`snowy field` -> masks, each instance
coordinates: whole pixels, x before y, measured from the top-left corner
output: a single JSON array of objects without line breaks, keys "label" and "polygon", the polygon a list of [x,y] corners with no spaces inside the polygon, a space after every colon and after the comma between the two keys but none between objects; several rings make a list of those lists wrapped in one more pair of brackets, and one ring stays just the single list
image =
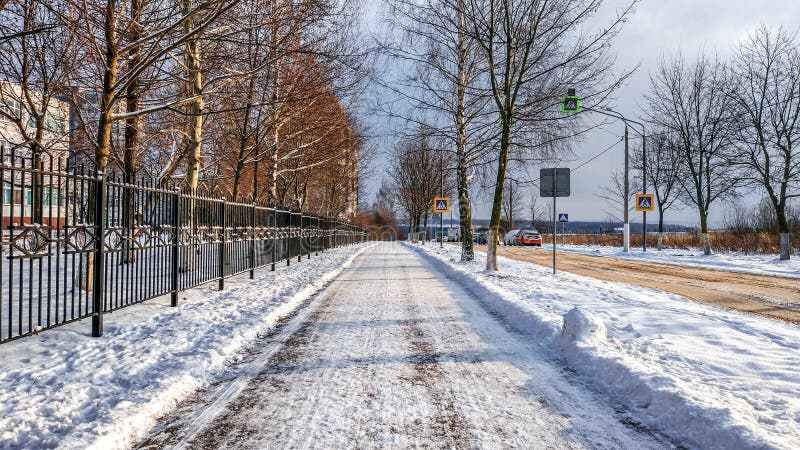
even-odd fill
[{"label": "snowy field", "polygon": [[169,308],[169,297],[163,297],[105,315],[105,337],[89,338],[90,327],[86,319],[0,346],[0,448],[87,448],[104,449],[125,448],[149,430],[158,416],[170,410],[179,401],[205,384],[229,362],[241,358],[241,350],[258,335],[267,332],[336,276],[369,244],[334,249],[290,266],[279,265],[276,273],[259,269],[253,282],[244,275],[226,281],[226,290],[219,292],[210,284],[182,292],[178,308]]},{"label": "snowy field", "polygon": [[639,287],[596,280],[566,273],[553,276],[548,268],[500,258],[501,272],[493,275],[484,271],[485,254],[478,253],[475,262],[459,263],[460,249],[456,247],[414,247],[432,259],[438,268],[484,300],[484,306],[504,317],[534,341],[540,342],[592,384],[628,409],[643,423],[696,448],[711,449],[768,448],[800,449],[800,327],[692,302],[679,296]]},{"label": "snowy field", "polygon": [[[702,249],[665,249],[659,252],[656,248],[648,248],[648,252],[643,252],[641,247],[631,247],[629,254],[624,252],[621,247],[594,245],[582,245],[558,244],[558,250],[568,252],[596,256],[602,256],[695,267],[762,275],[800,278],[800,258],[796,255],[791,260],[781,261],[777,254],[759,254],[721,253],[709,255],[704,255]],[[542,248],[552,251],[552,244],[545,243]]]}]

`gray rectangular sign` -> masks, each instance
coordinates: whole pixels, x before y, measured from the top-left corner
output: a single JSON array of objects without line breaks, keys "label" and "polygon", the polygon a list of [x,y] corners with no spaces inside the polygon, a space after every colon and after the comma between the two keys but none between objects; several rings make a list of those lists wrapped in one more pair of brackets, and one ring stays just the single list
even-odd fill
[{"label": "gray rectangular sign", "polygon": [[544,168],[540,170],[540,197],[570,197],[570,168]]}]

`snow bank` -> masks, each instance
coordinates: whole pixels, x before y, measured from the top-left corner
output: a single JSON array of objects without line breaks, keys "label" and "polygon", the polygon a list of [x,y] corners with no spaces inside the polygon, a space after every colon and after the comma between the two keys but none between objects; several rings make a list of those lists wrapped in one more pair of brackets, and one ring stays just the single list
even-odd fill
[{"label": "snow bank", "polygon": [[460,249],[453,247],[444,248],[414,247],[444,273],[456,280],[517,331],[529,335],[629,411],[634,420],[661,431],[689,446],[706,449],[760,448],[800,448],[800,342],[800,327],[692,302],[680,296],[639,287],[601,281],[566,273],[551,275],[548,269],[531,264],[500,258],[501,273],[484,272],[485,254],[478,254],[475,262],[459,263]]},{"label": "snow bank", "polygon": [[288,267],[279,264],[277,271],[259,270],[254,281],[242,276],[228,280],[224,291],[215,291],[208,285],[182,292],[178,308],[169,308],[169,298],[161,298],[105,315],[105,337],[89,338],[90,323],[85,320],[0,346],[0,448],[94,448],[103,450],[128,447],[154,425],[156,418],[168,412],[181,400],[207,383],[230,362],[241,359],[243,347],[270,329],[339,274],[368,244],[331,250]]},{"label": "snow bank", "polygon": [[576,306],[563,316],[563,324],[561,334],[562,341],[571,342],[577,342],[590,344],[603,343],[607,340],[607,330],[601,318],[583,310]]},{"label": "snow bank", "polygon": [[[777,254],[768,254],[717,253],[710,255],[703,254],[702,249],[665,249],[661,251],[651,248],[645,253],[638,247],[632,247],[628,253],[624,252],[621,247],[594,245],[584,245],[558,244],[559,251],[596,256],[601,256],[693,267],[704,268],[760,275],[800,278],[800,259],[796,256],[789,260],[780,260]],[[546,243],[542,248],[552,250],[552,245]]]}]

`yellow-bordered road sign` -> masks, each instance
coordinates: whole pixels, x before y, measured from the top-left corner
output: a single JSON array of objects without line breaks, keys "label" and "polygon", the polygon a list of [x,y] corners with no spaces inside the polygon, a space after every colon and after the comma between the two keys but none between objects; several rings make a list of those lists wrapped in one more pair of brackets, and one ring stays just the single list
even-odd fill
[{"label": "yellow-bordered road sign", "polygon": [[446,213],[450,211],[450,197],[435,197],[434,200],[434,213]]},{"label": "yellow-bordered road sign", "polygon": [[643,212],[653,212],[655,207],[654,202],[654,194],[636,194],[636,211]]}]

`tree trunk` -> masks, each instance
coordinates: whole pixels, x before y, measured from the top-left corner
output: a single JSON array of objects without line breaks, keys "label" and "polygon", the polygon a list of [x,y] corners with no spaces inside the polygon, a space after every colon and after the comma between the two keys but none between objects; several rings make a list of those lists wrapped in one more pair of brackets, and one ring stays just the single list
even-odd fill
[{"label": "tree trunk", "polygon": [[[122,189],[122,216],[123,234],[126,238],[123,247],[122,263],[134,263],[136,258],[133,243],[136,227],[142,225],[136,223],[136,215],[135,192],[127,187]],[[127,185],[134,185],[138,168],[138,162],[139,120],[138,116],[133,116],[126,119],[125,125],[124,164],[123,182]],[[129,39],[133,42],[139,41],[142,34],[141,20],[142,0],[131,0],[131,29]],[[140,101],[139,80],[137,75],[131,82],[126,91],[126,111],[130,113],[138,110]],[[140,63],[141,55],[140,46],[136,45],[132,50],[128,58],[128,67],[132,69]]]},{"label": "tree trunk", "polygon": [[472,261],[474,258],[473,239],[471,215],[471,205],[468,192],[466,169],[459,160],[459,166],[457,170],[459,202],[460,228],[461,228],[462,246],[461,261]]},{"label": "tree trunk", "polygon": [[457,137],[456,143],[457,147],[457,185],[459,205],[459,211],[462,247],[461,261],[472,261],[474,257],[471,211],[471,205],[468,188],[467,169],[467,126],[465,114],[466,108],[466,87],[467,83],[466,64],[467,55],[466,22],[464,0],[458,0],[458,14],[457,75],[457,106],[456,115]]},{"label": "tree trunk", "polygon": [[[116,0],[107,0],[106,5],[104,34],[106,43],[102,92],[100,96],[100,113],[98,123],[98,131],[95,149],[96,174],[104,176],[107,168],[110,152],[112,129],[112,104],[117,75],[118,56],[115,27],[116,23]],[[80,289],[88,292],[93,289],[93,277],[95,257],[95,252],[84,252],[83,271],[78,271],[79,275],[76,281]],[[95,196],[101,185],[99,182],[90,182],[86,222],[88,224],[98,226],[95,222]],[[104,239],[100,236],[95,237],[99,239]]]},{"label": "tree trunk", "polygon": [[701,221],[701,231],[702,239],[703,251],[705,255],[711,255],[711,250],[708,233],[707,217],[707,213],[702,210],[700,215]]},{"label": "tree trunk", "polygon": [[427,241],[428,239],[428,215],[427,210],[423,215],[423,235],[422,242],[423,246]]},{"label": "tree trunk", "polygon": [[[200,160],[202,155],[203,121],[204,102],[201,96],[203,87],[202,83],[201,58],[199,40],[194,34],[185,44],[186,62],[189,84],[189,97],[197,97],[189,105],[189,124],[187,132],[187,149],[186,188],[191,197],[187,201],[185,217],[189,220],[184,222],[191,228],[190,234],[196,232],[194,223],[196,214],[196,202],[195,198],[199,179]],[[188,246],[184,270],[189,271],[194,270],[195,249]],[[184,14],[189,14],[193,8],[193,0],[184,0]],[[188,20],[186,27],[187,34],[191,33],[193,29],[192,21]]]},{"label": "tree trunk", "polygon": [[[239,136],[239,153],[234,174],[233,190],[232,194],[235,201],[239,201],[241,186],[241,182],[242,174],[247,156],[247,148],[250,125],[250,115],[253,101],[254,81],[254,77],[251,77],[248,83],[247,98],[247,103],[243,111],[241,127],[241,132]],[[252,196],[253,202],[256,202],[257,193],[255,188],[256,184],[257,173],[256,168],[258,155],[255,155],[253,178],[254,182],[254,188]]]},{"label": "tree trunk", "polygon": [[658,242],[657,247],[658,251],[662,251],[663,249],[663,228],[664,210],[660,206],[659,211],[658,236]]},{"label": "tree trunk", "polygon": [[501,147],[498,162],[498,168],[495,186],[495,190],[492,208],[488,239],[486,271],[498,271],[497,258],[497,247],[503,195],[510,142],[510,118],[503,117],[501,141]]},{"label": "tree trunk", "polygon": [[776,212],[779,229],[780,239],[780,260],[789,260],[791,251],[789,228],[785,210],[785,203],[774,205]]}]

